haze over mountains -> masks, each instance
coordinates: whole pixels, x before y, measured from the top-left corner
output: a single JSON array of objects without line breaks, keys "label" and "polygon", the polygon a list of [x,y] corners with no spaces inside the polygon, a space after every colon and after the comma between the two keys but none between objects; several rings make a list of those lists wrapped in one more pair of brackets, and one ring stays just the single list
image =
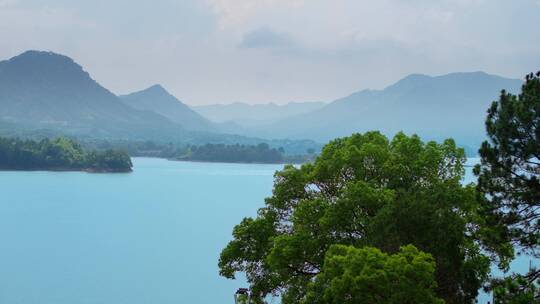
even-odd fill
[{"label": "haze over mountains", "polygon": [[448,137],[454,137],[459,144],[475,148],[484,138],[484,121],[487,109],[502,89],[517,93],[523,81],[486,74],[482,72],[456,73],[434,77],[418,74],[410,75],[382,90],[363,90],[328,103],[317,102],[303,103],[253,105],[237,103],[226,105],[198,106],[191,108],[166,91],[161,85],[155,85],[145,90],[122,96],[117,96],[92,79],[84,69],[68,57],[50,52],[29,51],[0,63],[0,133],[16,135],[28,133],[49,131],[78,136],[102,138],[195,142],[200,143],[256,143],[265,141],[279,145],[293,146],[299,151],[305,151],[304,146],[315,143],[292,141],[306,139],[324,143],[333,138],[371,130],[380,130],[390,136],[402,130],[408,133],[416,133],[427,139],[441,140]]},{"label": "haze over mountains", "polygon": [[35,51],[27,51],[8,60],[0,61],[0,136],[36,137],[66,135],[83,139],[148,141],[199,145],[208,143],[241,144],[255,145],[264,141],[274,147],[283,147],[287,153],[303,153],[309,148],[316,148],[321,145],[311,141],[272,140],[220,133],[216,126],[222,126],[210,122],[180,102],[160,86],[155,86],[143,91],[125,96],[118,97],[91,78],[89,74],[69,57],[51,52]]},{"label": "haze over mountains", "polygon": [[190,130],[215,132],[219,131],[217,126],[190,108],[168,92],[160,85],[153,85],[147,89],[129,94],[119,96],[124,103],[136,109],[155,112],[167,118],[172,122],[177,123]]},{"label": "haze over mountains", "polygon": [[12,124],[24,129],[37,129],[66,130],[73,134],[90,135],[106,137],[126,137],[137,134],[144,136],[151,136],[161,133],[165,136],[170,135],[177,131],[177,127],[169,121],[154,112],[139,111],[125,105],[112,93],[97,83],[81,67],[68,57],[50,52],[29,51],[0,63],[0,122]]},{"label": "haze over mountains", "polygon": [[492,101],[496,99],[502,89],[512,92],[518,92],[523,81],[516,79],[510,79],[479,72],[455,73],[434,77],[417,74],[410,75],[382,90],[364,90],[336,100],[314,111],[285,118],[268,125],[248,129],[244,134],[272,138],[311,139],[320,142],[325,142],[337,137],[349,135],[354,132],[363,132],[371,130],[379,130],[390,136],[400,131],[411,134],[416,133],[426,139],[437,140],[453,137],[459,144],[468,146],[474,150],[484,139],[485,130],[484,123],[486,112]]},{"label": "haze over mountains", "polygon": [[286,104],[280,105],[272,103],[260,104],[252,104],[236,102],[229,104],[217,104],[197,106],[193,106],[193,109],[205,117],[212,121],[222,123],[231,122],[243,127],[250,127],[270,124],[285,118],[310,112],[321,108],[326,104],[323,102],[291,102]]}]

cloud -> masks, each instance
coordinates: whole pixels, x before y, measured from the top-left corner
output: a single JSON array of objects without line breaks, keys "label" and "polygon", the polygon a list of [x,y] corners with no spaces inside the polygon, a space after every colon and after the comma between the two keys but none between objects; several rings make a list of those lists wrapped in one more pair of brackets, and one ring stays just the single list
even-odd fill
[{"label": "cloud", "polygon": [[241,42],[240,41],[239,47],[244,48],[279,48],[288,47],[293,45],[293,41],[291,37],[285,33],[277,32],[267,28],[260,28],[244,35]]},{"label": "cloud", "polygon": [[262,12],[278,8],[289,8],[300,7],[304,4],[305,0],[206,0],[218,17],[220,26],[223,28],[233,27],[242,25]]},{"label": "cloud", "polygon": [[28,49],[51,50],[69,55],[80,63],[100,82],[115,92],[126,93],[158,82],[163,84],[181,99],[193,104],[235,101],[258,102],[275,101],[330,100],[364,88],[381,88],[410,73],[441,74],[456,71],[479,70],[518,78],[540,66],[540,27],[531,26],[531,21],[540,19],[539,0],[508,1],[504,0],[377,0],[142,0],[138,1],[118,0],[71,1],[67,0],[0,0],[0,40],[10,43],[0,43],[0,59],[8,58]]},{"label": "cloud", "polygon": [[18,2],[18,0],[0,0],[0,8],[6,8],[16,5]]}]

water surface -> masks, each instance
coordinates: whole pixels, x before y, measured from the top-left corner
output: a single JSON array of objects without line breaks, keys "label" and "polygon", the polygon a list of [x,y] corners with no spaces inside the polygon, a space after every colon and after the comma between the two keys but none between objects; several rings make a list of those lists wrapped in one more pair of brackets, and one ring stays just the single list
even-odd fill
[{"label": "water surface", "polygon": [[245,216],[255,215],[256,210],[263,205],[263,198],[270,195],[274,172],[283,166],[182,162],[171,162],[161,159],[135,158],[133,174],[94,174],[75,172],[0,172],[0,303],[21,304],[49,303],[54,304],[93,303],[113,304],[184,303],[233,303],[232,295],[236,288],[244,286],[243,282],[226,280],[218,276],[217,263],[219,252],[231,238],[232,227]]},{"label": "water surface", "polygon": [[[77,172],[0,172],[0,303],[21,304],[84,304],[213,303],[220,304],[233,303],[232,295],[236,288],[245,286],[245,282],[222,279],[218,274],[217,262],[220,251],[231,238],[232,227],[246,216],[254,216],[258,208],[262,207],[264,198],[270,195],[275,171],[281,169],[280,165],[204,163],[190,162],[171,162],[163,159],[135,158],[133,174],[93,174]],[[514,270],[526,271],[530,259],[522,257],[513,263]],[[475,181],[469,166],[464,183]],[[482,294],[479,303],[487,303],[490,296]],[[470,159],[469,164],[477,163],[478,159]]]}]

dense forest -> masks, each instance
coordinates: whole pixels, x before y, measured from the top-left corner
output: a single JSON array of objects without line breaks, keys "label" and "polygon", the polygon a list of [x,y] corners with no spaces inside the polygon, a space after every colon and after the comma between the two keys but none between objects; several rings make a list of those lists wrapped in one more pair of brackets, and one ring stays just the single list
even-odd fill
[{"label": "dense forest", "polygon": [[479,150],[481,162],[473,169],[479,183],[463,185],[466,160],[465,152],[450,138],[441,143],[423,141],[416,135],[408,136],[400,132],[391,139],[376,131],[336,139],[327,144],[315,161],[299,166],[288,166],[276,173],[273,192],[254,217],[244,218],[233,230],[233,239],[222,251],[219,261],[220,275],[232,279],[242,271],[249,282],[249,303],[266,303],[267,296],[280,296],[281,303],[328,304],[346,303],[385,304],[410,303],[435,304],[472,304],[477,302],[478,291],[482,288],[493,291],[494,304],[540,304],[540,270],[533,267],[526,273],[507,273],[501,278],[491,278],[491,266],[495,265],[506,272],[517,254],[527,254],[537,259],[540,240],[540,73],[528,75],[519,96],[502,90],[499,100],[492,102],[485,124],[488,139]]},{"label": "dense forest", "polygon": [[261,143],[257,145],[231,144],[220,144],[188,145],[180,143],[167,143],[151,141],[130,141],[86,140],[82,140],[81,143],[86,149],[93,150],[121,149],[126,151],[133,157],[151,157],[166,158],[172,160],[199,161],[208,162],[254,163],[302,163],[313,160],[317,152],[316,148],[307,148],[303,153],[295,154],[289,153],[282,147],[273,148],[268,143]]},{"label": "dense forest", "polygon": [[208,144],[200,145],[168,142],[121,140],[107,140],[83,139],[79,142],[88,150],[97,150],[120,149],[128,152],[131,157],[151,157],[166,158],[172,160],[215,162],[250,163],[303,163],[308,161],[312,161],[320,149],[319,147],[299,144],[294,142],[287,143],[287,148],[277,145],[279,142],[271,144],[265,143],[260,143],[256,145],[242,144]]},{"label": "dense forest", "polygon": [[283,154],[278,149],[270,148],[268,144],[262,143],[256,146],[252,145],[238,145],[208,144],[200,146],[194,146],[189,148],[185,156],[177,158],[184,160],[223,162],[269,163],[279,163],[283,162]]},{"label": "dense forest", "polygon": [[257,145],[243,145],[237,144],[233,145],[215,144],[208,144],[200,146],[192,146],[186,147],[176,159],[181,160],[215,162],[244,163],[302,163],[310,160],[313,151],[308,151],[303,155],[286,155],[283,148],[271,148],[267,143],[261,143]]},{"label": "dense forest", "polygon": [[87,151],[78,143],[73,140],[64,137],[60,137],[55,139],[43,139],[39,141],[8,138],[0,138],[0,169],[5,170],[60,170],[98,172],[128,172],[132,171],[132,164],[129,155],[123,151],[110,149],[102,151]]}]

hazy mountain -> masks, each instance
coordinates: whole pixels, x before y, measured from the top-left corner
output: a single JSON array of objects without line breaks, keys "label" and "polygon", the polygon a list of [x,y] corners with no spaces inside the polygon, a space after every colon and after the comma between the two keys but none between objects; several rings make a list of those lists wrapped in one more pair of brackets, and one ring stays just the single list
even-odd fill
[{"label": "hazy mountain", "polygon": [[123,102],[132,107],[141,110],[153,111],[167,118],[173,122],[180,124],[187,130],[206,131],[217,131],[216,126],[176,98],[168,92],[160,85],[154,85],[144,90],[127,95],[119,96]]},{"label": "hazy mountain", "polygon": [[79,65],[68,57],[50,52],[34,51],[28,51],[22,54],[5,61],[0,61],[0,121],[6,124],[15,125],[30,129],[44,129],[61,130],[71,134],[79,134],[103,137],[130,137],[173,136],[182,129],[162,116],[152,112],[136,110],[122,103],[118,97],[100,85]]},{"label": "hazy mountain", "polygon": [[324,142],[336,137],[348,135],[354,132],[362,132],[370,130],[380,130],[390,135],[402,130],[408,133],[416,133],[427,139],[439,140],[449,137],[455,138],[460,144],[475,146],[484,139],[484,123],[487,108],[503,89],[517,93],[523,81],[515,79],[509,79],[480,72],[456,73],[434,77],[416,74],[408,76],[383,90],[365,90],[337,100],[317,110],[285,119],[264,128],[254,130],[251,134],[271,137],[306,138]]},{"label": "hazy mountain", "polygon": [[[81,67],[68,57],[49,52],[29,51],[0,63],[0,135],[23,135],[28,131],[43,135],[68,134],[80,136],[119,139],[143,139],[192,143],[235,143],[254,144],[265,141],[274,145],[283,145],[299,151],[315,143],[307,141],[267,141],[260,138],[312,139],[323,143],[333,138],[370,130],[380,130],[391,136],[402,129],[407,133],[416,133],[427,139],[439,140],[453,136],[462,145],[476,146],[484,137],[484,122],[487,108],[498,96],[501,89],[517,93],[523,81],[504,78],[480,72],[468,73],[456,73],[434,77],[423,75],[411,75],[382,90],[364,90],[327,104],[319,103],[293,103],[282,106],[273,104],[261,105],[234,104],[195,107],[200,112],[219,123],[212,123],[199,115],[158,85],[120,98],[97,83]],[[213,131],[218,129],[223,132],[240,133],[254,137],[219,134]],[[241,128],[235,121],[242,123],[247,127]],[[253,127],[249,121],[256,121],[257,127]]]},{"label": "hazy mountain", "polygon": [[[29,51],[5,61],[0,61],[0,136],[39,137],[52,137],[62,135],[70,135],[85,140],[104,139],[114,141],[135,140],[198,145],[209,143],[238,144],[254,145],[265,142],[274,147],[284,147],[287,153],[303,153],[308,149],[318,149],[321,145],[312,141],[268,140],[258,138],[209,132],[204,129],[213,125],[158,86],[120,98],[97,83],[83,68],[68,57],[50,52]],[[215,126],[224,129],[235,129],[236,125],[222,123]],[[203,129],[203,131],[191,131],[183,128],[182,123],[190,127]],[[122,100],[134,105],[127,105]]]},{"label": "hazy mountain", "polygon": [[220,123],[227,122],[232,122],[240,126],[247,127],[272,123],[285,118],[301,114],[310,112],[323,107],[325,104],[322,102],[306,102],[302,103],[294,102],[282,105],[278,105],[273,103],[263,104],[248,104],[244,103],[218,104],[198,106],[192,106],[193,109],[208,119],[212,121]]}]

